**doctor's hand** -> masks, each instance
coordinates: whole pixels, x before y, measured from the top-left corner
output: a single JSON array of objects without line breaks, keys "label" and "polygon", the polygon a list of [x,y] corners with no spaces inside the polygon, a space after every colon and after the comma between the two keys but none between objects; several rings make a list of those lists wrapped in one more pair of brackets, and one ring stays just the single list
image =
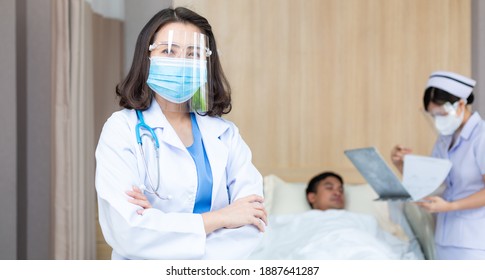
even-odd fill
[{"label": "doctor's hand", "polygon": [[144,210],[148,209],[152,207],[146,196],[142,193],[141,189],[135,186],[132,186],[132,191],[126,191],[126,195],[130,196],[129,202],[136,205],[140,206],[144,209],[138,209],[136,214],[143,215]]},{"label": "doctor's hand", "polygon": [[250,195],[235,201],[231,204],[219,210],[202,214],[205,229],[207,234],[208,234],[220,228],[230,228],[228,229],[237,228],[246,225],[254,225],[263,233],[265,227],[262,223],[267,224],[267,213],[263,205],[264,200],[261,196],[255,195]]},{"label": "doctor's hand", "polygon": [[412,153],[412,150],[401,145],[396,145],[391,151],[391,159],[393,163],[396,167],[402,174],[403,170],[403,163],[404,157],[407,153],[408,154]]},{"label": "doctor's hand", "polygon": [[438,196],[431,196],[433,197],[428,197],[424,198],[421,202],[417,202],[415,203],[429,212],[431,213],[442,212],[452,211],[453,210],[452,203],[449,202]]}]

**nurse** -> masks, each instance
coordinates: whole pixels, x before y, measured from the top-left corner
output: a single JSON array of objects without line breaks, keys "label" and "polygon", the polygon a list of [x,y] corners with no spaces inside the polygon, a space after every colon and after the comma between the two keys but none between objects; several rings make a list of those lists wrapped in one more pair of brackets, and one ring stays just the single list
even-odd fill
[{"label": "nurse", "polygon": [[210,25],[205,18],[186,8],[171,8],[160,11],[145,25],[137,39],[132,65],[128,76],[115,88],[122,110],[114,113],[104,125],[96,151],[96,185],[101,229],[106,241],[113,248],[112,259],[245,259],[259,242],[267,222],[262,193],[262,177],[251,161],[251,152],[233,123],[220,117],[231,110],[230,88],[221,68],[215,39]]},{"label": "nurse", "polygon": [[[432,153],[433,157],[448,159],[452,162],[453,166],[445,182],[446,188],[442,196],[431,196],[418,204],[429,211],[437,214],[436,233],[435,232],[436,254],[438,259],[485,259],[485,142],[485,123],[477,112],[471,113],[470,106],[474,101],[473,89],[476,83],[474,80],[455,73],[441,71],[432,73],[428,81],[423,100],[426,111],[432,118],[435,126],[440,134],[434,146]],[[391,157],[395,166],[402,172],[404,155],[412,151],[398,144],[391,152]]]}]

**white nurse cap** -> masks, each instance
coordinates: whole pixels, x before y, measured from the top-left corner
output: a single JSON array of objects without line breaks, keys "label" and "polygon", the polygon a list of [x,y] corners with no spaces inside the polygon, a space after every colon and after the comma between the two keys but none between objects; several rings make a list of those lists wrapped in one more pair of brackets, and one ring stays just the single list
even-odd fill
[{"label": "white nurse cap", "polygon": [[432,73],[429,78],[428,82],[427,87],[436,87],[462,99],[467,99],[472,92],[475,85],[476,85],[476,81],[472,79],[460,75],[452,72],[438,71]]}]

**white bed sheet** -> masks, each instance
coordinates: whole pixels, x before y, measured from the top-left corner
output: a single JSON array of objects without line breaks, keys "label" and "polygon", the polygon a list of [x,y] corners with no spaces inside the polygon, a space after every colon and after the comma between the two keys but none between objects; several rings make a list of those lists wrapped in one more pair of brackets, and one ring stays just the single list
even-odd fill
[{"label": "white bed sheet", "polygon": [[300,214],[280,215],[270,215],[269,220],[269,225],[262,241],[259,246],[250,257],[250,259],[296,259],[357,260],[372,259],[376,260],[393,259],[423,259],[423,255],[413,242],[402,240],[381,229],[376,219],[371,215],[355,213],[344,210],[311,210]]}]

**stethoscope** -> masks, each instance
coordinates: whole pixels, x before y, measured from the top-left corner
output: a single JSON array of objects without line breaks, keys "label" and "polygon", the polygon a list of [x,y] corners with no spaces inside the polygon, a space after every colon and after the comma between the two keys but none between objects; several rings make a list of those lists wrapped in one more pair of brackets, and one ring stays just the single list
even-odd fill
[{"label": "stethoscope", "polygon": [[[155,133],[153,129],[145,123],[142,112],[141,110],[135,110],[139,121],[135,128],[136,138],[141,155],[142,155],[144,167],[148,178],[149,187],[151,191],[147,190],[147,192],[155,195],[162,200],[169,200],[172,198],[170,195],[166,196],[161,196],[158,192],[160,185],[160,172],[159,151],[159,147],[160,147],[158,138]],[[150,175],[146,159],[145,154],[142,147],[143,143],[142,142],[142,136],[149,136],[145,134],[142,135],[141,132],[142,128],[149,132],[154,144],[157,166],[158,175],[157,178],[157,185],[155,189],[152,178]]]}]

